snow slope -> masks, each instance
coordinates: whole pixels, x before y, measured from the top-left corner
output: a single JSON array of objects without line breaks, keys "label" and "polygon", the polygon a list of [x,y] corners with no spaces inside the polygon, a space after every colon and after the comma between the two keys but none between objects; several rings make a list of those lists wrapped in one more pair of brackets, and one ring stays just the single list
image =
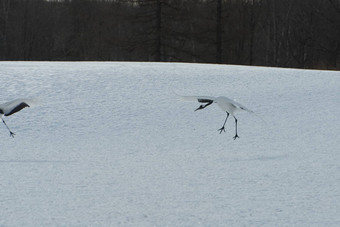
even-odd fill
[{"label": "snow slope", "polygon": [[[41,99],[41,105],[25,109],[5,119],[8,125],[16,135],[13,140],[4,125],[0,127],[0,226],[340,226],[340,72],[218,65],[163,63],[93,62],[0,62],[0,103],[18,98],[31,97]],[[225,96],[232,98],[256,112],[264,121],[254,115],[244,112],[238,114],[238,133],[240,138],[234,141],[234,121],[229,119],[226,126],[226,133],[219,134],[217,130],[221,127],[226,115],[214,104],[201,111],[193,112],[200,105],[195,102],[181,102],[175,93],[183,95]]]}]

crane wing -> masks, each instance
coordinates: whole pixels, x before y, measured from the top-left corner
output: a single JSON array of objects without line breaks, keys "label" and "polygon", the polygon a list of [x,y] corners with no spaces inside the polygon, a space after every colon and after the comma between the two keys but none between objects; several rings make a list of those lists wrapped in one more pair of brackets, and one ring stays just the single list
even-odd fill
[{"label": "crane wing", "polygon": [[11,101],[0,105],[0,109],[2,109],[4,113],[5,116],[9,116],[17,112],[26,107],[30,107],[29,103],[30,103],[31,100],[29,99],[16,99]]},{"label": "crane wing", "polygon": [[23,102],[21,102],[21,103],[17,105],[8,112],[6,113],[5,111],[5,116],[9,116],[17,112],[26,107],[30,107],[29,106],[27,103]]}]

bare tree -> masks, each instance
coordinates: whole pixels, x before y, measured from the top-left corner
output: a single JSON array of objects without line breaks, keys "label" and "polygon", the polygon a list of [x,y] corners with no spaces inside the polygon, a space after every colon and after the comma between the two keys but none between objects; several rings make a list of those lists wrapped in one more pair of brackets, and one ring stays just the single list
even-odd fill
[{"label": "bare tree", "polygon": [[11,1],[9,0],[1,0],[0,20],[2,23],[0,24],[2,33],[0,33],[1,43],[2,48],[0,48],[1,55],[1,59],[5,60],[7,56],[8,43],[7,42],[8,36],[8,32],[9,22],[8,17],[10,9],[10,5]]}]

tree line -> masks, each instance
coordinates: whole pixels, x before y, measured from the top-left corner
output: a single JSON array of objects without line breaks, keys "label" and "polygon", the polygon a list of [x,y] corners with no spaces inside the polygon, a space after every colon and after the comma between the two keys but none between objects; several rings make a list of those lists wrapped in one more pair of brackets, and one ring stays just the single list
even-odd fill
[{"label": "tree line", "polygon": [[179,0],[16,0],[0,0],[0,60],[27,60],[70,61],[74,60],[123,61],[166,61],[255,65],[304,68],[340,69],[340,0]]}]

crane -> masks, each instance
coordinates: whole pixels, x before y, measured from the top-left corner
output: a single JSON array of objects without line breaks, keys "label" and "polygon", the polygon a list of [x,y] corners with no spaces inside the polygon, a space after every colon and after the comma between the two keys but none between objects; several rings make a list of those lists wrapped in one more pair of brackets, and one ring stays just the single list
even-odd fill
[{"label": "crane", "polygon": [[219,129],[218,130],[220,133],[221,134],[223,130],[225,133],[225,125],[230,114],[234,117],[235,121],[235,133],[234,140],[239,137],[237,131],[237,119],[234,114],[237,111],[246,111],[250,113],[254,113],[253,111],[247,108],[241,104],[227,97],[223,96],[216,97],[206,96],[182,96],[182,99],[186,101],[193,101],[197,100],[200,103],[205,103],[203,106],[203,104],[198,107],[195,111],[197,111],[205,108],[213,103],[215,103],[219,106],[222,111],[226,112],[227,115],[224,122],[223,126]]}]

